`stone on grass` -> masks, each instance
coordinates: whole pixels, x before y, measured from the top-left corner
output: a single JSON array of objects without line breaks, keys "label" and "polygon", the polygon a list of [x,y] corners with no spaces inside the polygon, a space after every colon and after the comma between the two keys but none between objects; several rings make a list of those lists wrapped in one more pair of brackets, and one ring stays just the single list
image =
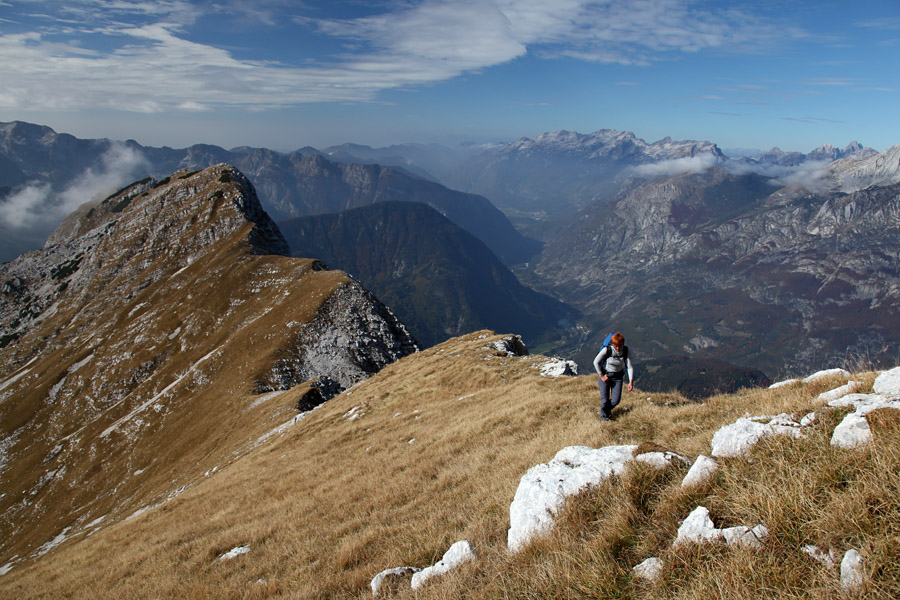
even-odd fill
[{"label": "stone on grass", "polygon": [[729,457],[746,455],[760,439],[773,435],[788,435],[796,439],[803,436],[802,427],[787,414],[782,414],[774,416],[742,417],[732,424],[721,428],[714,435],[712,442],[712,456],[717,457]]},{"label": "stone on grass", "polygon": [[218,557],[220,561],[230,560],[244,554],[250,552],[250,547],[246,546],[238,546],[233,548],[227,552]]},{"label": "stone on grass", "polygon": [[686,488],[701,485],[710,479],[714,474],[718,468],[718,463],[713,459],[700,454],[697,458],[686,475],[682,482],[681,487]]},{"label": "stone on grass", "polygon": [[830,569],[835,567],[836,553],[832,550],[826,553],[816,545],[805,545],[801,550],[815,560],[821,563]]},{"label": "stone on grass", "polygon": [[596,485],[613,475],[621,474],[630,460],[638,460],[656,466],[662,466],[676,459],[688,463],[686,458],[667,452],[651,452],[635,455],[638,445],[621,445],[596,449],[583,446],[572,446],[561,449],[550,462],[532,467],[522,477],[510,508],[510,527],[508,533],[508,547],[511,552],[517,552],[536,535],[545,532],[553,526],[556,514],[568,496],[575,494],[591,485]]},{"label": "stone on grass", "polygon": [[845,554],[841,562],[841,586],[844,592],[850,594],[858,593],[862,589],[864,581],[864,575],[863,562],[861,556],[858,551],[854,549],[850,549]]},{"label": "stone on grass", "polygon": [[721,540],[730,545],[741,545],[755,547],[761,547],[761,542],[768,534],[767,528],[761,524],[751,528],[744,526],[739,526],[721,529],[716,528],[709,514],[708,509],[702,506],[697,506],[683,522],[678,530],[676,539],[673,543],[674,546],[692,542],[697,543],[713,542]]},{"label": "stone on grass", "polygon": [[890,400],[878,394],[850,394],[829,402],[830,407],[854,407],[854,412],[848,414],[835,429],[832,436],[831,445],[840,448],[856,448],[864,446],[872,441],[873,437],[866,416],[870,412],[881,409],[900,409],[900,400]]},{"label": "stone on grass", "polygon": [[862,386],[862,383],[857,381],[849,381],[847,384],[826,392],[821,393],[817,398],[817,403],[827,403],[840,398],[846,395],[854,392]]},{"label": "stone on grass", "polygon": [[825,378],[840,376],[846,378],[850,378],[850,373],[844,369],[838,368],[819,371],[803,379],[803,383],[812,383]]},{"label": "stone on grass", "polygon": [[379,573],[371,580],[370,585],[373,597],[377,595],[386,580],[398,580],[414,574],[420,571],[420,569],[415,567],[405,566],[407,567],[398,567],[385,570]]},{"label": "stone on grass", "polygon": [[771,384],[768,389],[775,389],[786,386],[794,384],[800,382],[800,379],[796,378],[785,380]]},{"label": "stone on grass", "polygon": [[545,377],[578,376],[578,371],[577,364],[570,360],[566,360],[558,358],[552,358],[540,366],[540,374]]},{"label": "stone on grass", "polygon": [[663,563],[659,558],[651,557],[642,562],[634,567],[633,570],[635,577],[646,579],[652,581],[656,580],[662,571]]},{"label": "stone on grass", "polygon": [[470,542],[463,540],[453,544],[436,564],[417,572],[413,574],[411,582],[412,589],[416,589],[422,585],[426,580],[434,576],[443,574],[465,562],[474,558],[475,554],[474,549]]},{"label": "stone on grass", "polygon": [[678,530],[676,539],[673,545],[678,545],[683,543],[696,542],[713,541],[721,538],[721,533],[716,528],[709,514],[708,509],[702,506],[697,506],[682,523]]},{"label": "stone on grass", "polygon": [[856,413],[849,413],[834,430],[831,440],[831,445],[838,448],[855,448],[864,446],[872,440],[872,434],[867,420],[864,415]]},{"label": "stone on grass", "polygon": [[900,366],[884,372],[877,376],[873,385],[873,391],[878,394],[888,399],[900,399]]}]

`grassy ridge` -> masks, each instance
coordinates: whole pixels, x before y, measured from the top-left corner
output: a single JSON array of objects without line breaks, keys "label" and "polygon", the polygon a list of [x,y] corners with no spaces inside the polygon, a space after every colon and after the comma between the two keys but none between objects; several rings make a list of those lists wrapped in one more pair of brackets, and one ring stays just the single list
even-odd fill
[{"label": "grassy ridge", "polygon": [[[635,466],[621,476],[568,500],[555,529],[515,556],[506,551],[509,506],[521,476],[534,464],[548,461],[562,446],[653,443],[691,457],[708,453],[714,431],[744,415],[791,413],[801,416],[816,408],[815,397],[838,382],[749,390],[695,404],[675,394],[627,393],[617,420],[603,424],[595,417],[599,396],[593,376],[556,379],[539,376],[540,357],[508,357],[488,346],[500,337],[484,332],[458,338],[402,360],[309,414],[305,419],[171,501],[140,516],[68,542],[32,564],[19,566],[0,579],[4,598],[367,598],[370,578],[383,569],[404,565],[431,566],[456,540],[469,539],[479,557],[446,576],[431,580],[416,593],[403,586],[392,593],[399,598],[761,598],[840,597],[838,573],[804,556],[799,547],[809,543],[841,553],[851,546],[862,552],[868,574],[867,597],[890,598],[900,596],[900,570],[898,566],[900,435],[894,414],[874,415],[875,442],[861,451],[838,451],[829,446],[830,434],[844,412],[824,409],[810,435],[802,441],[776,437],[758,445],[750,459],[726,459],[713,482],[689,492],[680,489],[684,466],[661,471]],[[718,545],[670,547],[680,522],[699,504],[709,507],[717,526],[764,523],[771,531],[762,550],[734,549]],[[633,579],[630,568],[650,556],[659,556],[667,566],[655,585]],[[217,558],[235,546],[249,546],[249,553],[226,562]]]}]

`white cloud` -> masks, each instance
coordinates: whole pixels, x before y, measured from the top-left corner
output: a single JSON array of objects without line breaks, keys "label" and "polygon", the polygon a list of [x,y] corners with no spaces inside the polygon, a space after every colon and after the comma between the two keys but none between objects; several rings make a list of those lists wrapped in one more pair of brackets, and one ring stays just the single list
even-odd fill
[{"label": "white cloud", "polygon": [[797,33],[776,28],[740,12],[696,10],[690,0],[556,0],[421,0],[386,5],[393,10],[359,18],[338,20],[296,19],[299,37],[310,35],[309,26],[345,45],[341,51],[311,64],[240,59],[224,45],[251,42],[223,39],[220,46],[190,38],[211,12],[228,10],[258,24],[285,24],[291,11],[303,10],[303,5],[267,0],[252,10],[233,0],[225,5],[179,1],[147,2],[72,0],[64,4],[53,2],[32,4],[57,15],[28,32],[0,35],[0,80],[4,81],[0,109],[53,109],[112,108],[125,111],[150,112],[229,106],[251,107],[286,106],[309,102],[373,100],[381,90],[430,84],[512,61],[527,54],[626,64],[647,64],[672,53],[695,52],[712,48],[761,48]]},{"label": "white cloud", "polygon": [[44,183],[27,186],[8,197],[0,205],[0,221],[15,229],[30,230],[54,226],[82,204],[98,197],[104,197],[134,180],[136,174],[146,163],[145,157],[139,152],[121,143],[114,143],[102,157],[97,169],[88,168],[59,193],[54,193],[49,184]]},{"label": "white cloud", "polygon": [[666,160],[638,166],[633,169],[636,176],[643,177],[672,176],[686,174],[695,174],[702,173],[719,163],[718,159],[714,154],[707,153],[695,156]]},{"label": "white cloud", "polygon": [[791,169],[787,173],[776,179],[776,183],[786,186],[801,187],[809,191],[814,193],[827,191],[831,186],[830,177],[829,162],[810,161],[801,164]]}]

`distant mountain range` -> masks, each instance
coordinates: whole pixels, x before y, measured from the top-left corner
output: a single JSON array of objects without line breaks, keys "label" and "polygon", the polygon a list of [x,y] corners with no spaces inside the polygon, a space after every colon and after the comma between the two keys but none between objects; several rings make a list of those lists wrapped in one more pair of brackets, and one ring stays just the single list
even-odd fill
[{"label": "distant mountain range", "polygon": [[[178,169],[202,169],[222,162],[237,166],[256,186],[263,206],[275,220],[344,210],[376,202],[395,200],[425,202],[480,239],[508,264],[524,261],[539,250],[540,244],[516,231],[505,216],[483,197],[451,190],[432,181],[392,167],[334,162],[315,149],[306,148],[287,154],[264,149],[243,147],[230,150],[208,145],[197,145],[184,149],[144,147],[134,141],[82,140],[67,134],[59,134],[47,127],[20,122],[0,123],[0,212],[40,190],[48,196],[65,194],[78,196],[82,202],[91,199],[89,194],[104,191],[103,196],[115,190],[87,186],[84,180],[120,186],[146,176],[161,178]],[[0,221],[0,226],[11,231],[27,231],[28,235],[20,235],[25,243],[48,235],[62,219],[37,214],[38,225],[14,230]],[[0,259],[8,260],[38,245],[2,244]],[[47,210],[46,206],[35,204],[35,211]]]},{"label": "distant mountain range", "polygon": [[[222,160],[236,164],[259,189],[262,205],[287,232],[293,251],[348,270],[389,300],[429,343],[471,327],[514,328],[540,340],[539,348],[569,355],[587,369],[600,339],[609,329],[621,329],[637,350],[634,357],[650,361],[672,356],[685,372],[720,373],[724,360],[749,383],[792,370],[809,371],[852,360],[878,362],[898,351],[897,286],[900,259],[890,250],[898,235],[896,186],[900,183],[900,146],[878,153],[855,142],[840,150],[827,144],[807,154],[771,151],[749,158],[729,159],[712,142],[661,140],[650,144],[625,131],[602,130],[589,134],[561,131],[504,144],[453,150],[434,145],[401,145],[378,149],[355,145],[281,153],[265,149],[194,146],[188,149],[144,148],[133,142],[81,140],[33,124],[0,124],[0,185],[8,190],[0,211],[30,185],[70,193],[87,174],[110,171],[116,152],[133,152],[131,176],[164,169],[202,167]],[[375,205],[399,201],[427,205],[439,215],[418,208]],[[479,239],[494,256],[484,255],[459,228]],[[558,328],[580,313],[574,327]]]}]

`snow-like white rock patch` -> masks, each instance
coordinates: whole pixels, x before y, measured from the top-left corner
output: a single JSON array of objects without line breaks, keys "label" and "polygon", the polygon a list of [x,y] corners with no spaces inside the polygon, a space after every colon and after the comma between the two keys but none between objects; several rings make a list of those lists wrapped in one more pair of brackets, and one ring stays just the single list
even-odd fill
[{"label": "snow-like white rock patch", "polygon": [[803,383],[812,383],[830,377],[841,376],[845,378],[850,378],[850,372],[840,368],[832,368],[834,369],[821,370],[803,379]]},{"label": "snow-like white rock patch", "polygon": [[443,574],[465,562],[475,558],[475,554],[474,547],[466,540],[455,542],[436,564],[417,572],[412,575],[411,586],[414,590],[421,586],[426,580],[432,577]]},{"label": "snow-like white rock patch", "polygon": [[882,396],[888,399],[900,399],[900,366],[884,372],[877,376],[873,386],[874,393]]},{"label": "snow-like white rock patch", "polygon": [[848,394],[838,399],[832,400],[828,405],[832,407],[854,407],[854,412],[848,414],[835,429],[832,435],[831,445],[840,448],[856,448],[864,446],[872,441],[872,433],[865,415],[875,410],[884,409],[900,409],[900,400],[890,400],[878,394]]},{"label": "snow-like white rock patch", "polygon": [[635,577],[642,578],[652,581],[657,579],[662,570],[663,564],[659,558],[651,557],[642,562],[634,567],[633,570]]},{"label": "snow-like white rock patch", "polygon": [[578,372],[577,364],[573,361],[556,358],[552,358],[541,365],[540,370],[541,376],[548,377],[577,376]]},{"label": "snow-like white rock patch", "polygon": [[821,393],[817,398],[817,403],[827,403],[840,398],[844,396],[855,392],[862,387],[862,383],[857,381],[849,381],[847,384],[829,391]]},{"label": "snow-like white rock patch", "polygon": [[864,581],[864,570],[862,558],[858,551],[854,549],[850,549],[845,554],[841,562],[841,585],[842,589],[845,593],[852,594],[859,592],[862,588]]},{"label": "snow-like white rock patch", "polygon": [[379,573],[371,580],[370,585],[373,597],[377,595],[381,587],[387,578],[402,578],[419,572],[421,569],[415,567],[408,566],[404,567],[398,567],[385,570]]},{"label": "snow-like white rock patch", "polygon": [[771,384],[768,389],[775,389],[786,386],[796,383],[800,382],[800,379],[796,378],[785,380]]},{"label": "snow-like white rock patch", "polygon": [[710,479],[714,475],[718,468],[718,463],[713,459],[703,455],[699,455],[684,478],[681,485],[682,489],[701,485]]},{"label": "snow-like white rock patch", "polygon": [[712,456],[717,457],[729,457],[746,455],[754,445],[763,438],[774,435],[788,435],[796,439],[804,435],[801,425],[790,416],[783,413],[775,416],[742,417],[732,424],[721,428],[714,435],[712,442]]},{"label": "snow-like white rock patch", "polygon": [[815,560],[823,564],[829,569],[835,567],[837,555],[832,549],[827,553],[815,545],[806,545],[801,550]]},{"label": "snow-like white rock patch", "polygon": [[218,557],[220,561],[230,560],[242,555],[250,552],[250,546],[238,546],[233,548],[227,552]]},{"label": "snow-like white rock patch", "polygon": [[596,485],[612,475],[621,474],[630,460],[639,460],[657,466],[668,464],[674,459],[689,463],[685,458],[673,453],[644,453],[635,457],[638,445],[621,445],[595,449],[583,446],[572,446],[561,449],[550,462],[531,467],[521,479],[510,508],[510,527],[508,533],[508,547],[511,552],[517,552],[535,536],[550,529],[555,521],[555,516],[567,497],[574,494],[591,485]]},{"label": "snow-like white rock patch", "polygon": [[693,542],[702,543],[722,540],[729,545],[742,545],[754,547],[761,547],[761,541],[769,534],[767,528],[761,524],[751,528],[744,526],[739,526],[721,529],[716,528],[709,514],[708,509],[702,506],[698,506],[687,517],[679,528],[676,539],[673,543],[674,546]]}]

